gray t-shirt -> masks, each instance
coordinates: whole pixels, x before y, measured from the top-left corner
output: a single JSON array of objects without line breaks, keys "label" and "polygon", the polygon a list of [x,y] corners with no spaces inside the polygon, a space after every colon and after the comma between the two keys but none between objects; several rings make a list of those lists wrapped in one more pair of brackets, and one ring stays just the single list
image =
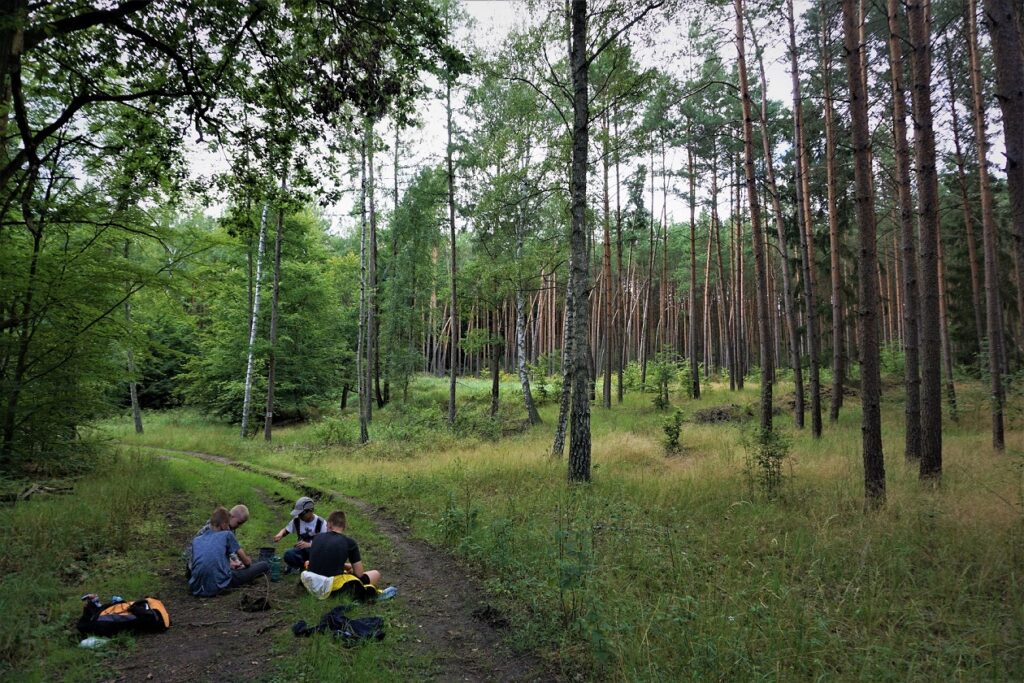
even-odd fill
[{"label": "gray t-shirt", "polygon": [[217,531],[210,530],[194,538],[192,542],[193,559],[192,564],[192,574],[189,580],[190,591],[196,596],[207,597],[215,595],[229,587],[232,578],[229,557],[241,547],[231,530]]}]

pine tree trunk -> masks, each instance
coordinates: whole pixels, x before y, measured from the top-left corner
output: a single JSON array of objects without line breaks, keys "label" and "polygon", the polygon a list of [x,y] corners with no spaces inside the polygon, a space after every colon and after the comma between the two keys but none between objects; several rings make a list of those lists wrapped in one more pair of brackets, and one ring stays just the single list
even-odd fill
[{"label": "pine tree trunk", "polygon": [[1017,346],[1024,350],[1024,22],[1024,11],[1019,0],[984,0],[985,14],[991,40],[996,77],[996,98],[1001,108],[1005,145],[1007,186],[1009,198],[1011,223],[1013,227],[1014,261],[1017,285],[1016,290],[1018,321]]},{"label": "pine tree trunk", "polygon": [[906,6],[910,41],[913,51],[911,56],[915,158],[917,166],[920,258],[920,300],[921,428],[920,475],[922,479],[940,480],[942,468],[942,401],[937,259],[936,254],[939,197],[936,164],[935,139],[932,121],[931,86],[930,0],[910,0]]},{"label": "pine tree trunk", "polygon": [[[717,312],[719,321],[718,329],[720,337],[724,336],[725,341],[724,348],[719,343],[720,359],[728,369],[730,377],[730,390],[735,390],[735,375],[732,362],[732,338],[731,327],[726,318],[726,312],[729,308],[729,302],[726,296],[725,285],[725,276],[722,252],[720,222],[717,210],[717,202],[712,199],[711,212],[711,229],[714,237],[716,260],[718,275],[716,282],[718,298]],[[717,197],[717,147],[713,140],[712,169],[712,197]]]},{"label": "pine tree trunk", "polygon": [[376,232],[374,149],[373,121],[366,119],[364,126],[367,174],[366,193],[368,224],[366,308],[367,329],[366,348],[366,419],[368,424],[372,423],[373,404],[379,393],[379,370],[377,360],[377,341],[378,337],[376,320],[377,298],[376,257],[377,253]]},{"label": "pine tree trunk", "polygon": [[620,188],[620,142],[618,130],[618,120],[614,117],[615,151],[616,232],[617,256],[617,324],[615,329],[618,355],[617,362],[617,403],[622,404],[624,396],[624,366],[626,362],[626,348],[627,343],[626,328],[626,312],[625,279],[623,267],[622,226]]},{"label": "pine tree trunk", "polygon": [[913,204],[910,172],[909,149],[906,127],[906,103],[903,82],[903,61],[898,9],[900,0],[887,0],[889,36],[889,52],[892,92],[892,108],[895,151],[895,159],[903,274],[903,298],[902,315],[904,332],[903,343],[905,358],[905,459],[913,463],[919,459],[921,450],[921,414],[920,410],[921,390],[918,354],[918,299],[917,260],[914,237]]},{"label": "pine tree trunk", "polygon": [[660,309],[659,314],[659,351],[664,352],[669,340],[669,297],[668,274],[668,251],[669,247],[668,238],[667,197],[667,177],[665,143],[664,136],[662,136],[661,146],[662,164],[662,180],[663,200],[661,224],[662,236],[662,253],[661,276],[659,290]]},{"label": "pine tree trunk", "polygon": [[602,402],[603,407],[611,408],[611,395],[612,351],[614,344],[612,329],[612,293],[610,227],[610,214],[608,144],[609,126],[606,112],[604,120],[603,153],[602,158],[603,180],[603,207],[604,211],[603,222],[603,267],[604,279],[603,286],[604,298],[602,310],[605,342],[604,367]]},{"label": "pine tree trunk", "polygon": [[[271,317],[269,335],[268,366],[268,380],[264,430],[264,439],[268,442],[272,440],[272,433],[274,402],[274,395],[276,376],[276,347],[278,332],[281,257],[284,211],[283,204],[278,210],[277,223],[275,235],[271,309]],[[287,169],[282,173],[281,190],[283,196],[286,186]],[[285,200],[282,195],[281,201]]]},{"label": "pine tree trunk", "polygon": [[552,448],[552,456],[561,457],[564,452],[565,436],[569,417],[573,384],[572,379],[574,371],[573,350],[575,343],[572,332],[575,315],[575,308],[573,303],[572,274],[573,270],[572,265],[575,255],[570,251],[569,262],[569,274],[566,286],[562,336],[563,340],[561,358],[563,380],[559,400],[559,411],[556,426],[556,430]]},{"label": "pine tree trunk", "polygon": [[755,265],[755,283],[760,353],[760,367],[762,376],[760,398],[760,427],[763,433],[772,431],[773,407],[772,403],[771,358],[770,310],[768,305],[766,267],[761,223],[760,206],[757,200],[757,189],[754,171],[753,138],[751,114],[751,103],[748,86],[745,58],[743,19],[743,0],[735,0],[737,57],[743,115],[744,166],[749,202]]},{"label": "pine tree trunk", "polygon": [[882,444],[880,399],[881,395],[880,360],[878,337],[878,309],[879,303],[877,281],[873,274],[877,271],[876,230],[871,172],[871,140],[868,125],[868,108],[866,88],[862,76],[862,51],[858,25],[859,14],[856,0],[843,0],[842,5],[845,47],[851,100],[850,106],[855,183],[855,204],[859,236],[859,321],[858,325],[861,368],[862,442],[866,507],[875,508],[885,503],[885,474]]},{"label": "pine tree trunk", "polygon": [[[973,109],[983,223],[983,235],[985,270],[986,315],[988,338],[989,371],[991,384],[992,430],[992,445],[996,451],[1004,450],[1004,392],[1002,382],[1003,329],[1001,319],[998,288],[999,284],[995,219],[987,165],[987,153],[988,149],[977,38],[976,5],[975,0],[968,0],[967,7],[968,42],[973,100]],[[926,473],[922,467],[922,477]]]},{"label": "pine tree trunk", "polygon": [[793,0],[787,0],[793,104],[794,136],[797,158],[797,186],[799,239],[805,296],[807,344],[809,359],[809,382],[811,429],[813,438],[820,438],[822,431],[820,388],[820,343],[817,320],[816,299],[816,276],[813,258],[813,221],[811,212],[808,155],[804,132],[802,101],[798,67]]},{"label": "pine tree trunk", "polygon": [[794,376],[794,422],[796,427],[802,429],[804,425],[804,393],[798,331],[791,273],[785,236],[785,225],[774,168],[773,156],[769,140],[766,115],[767,109],[767,85],[763,58],[758,49],[758,62],[761,86],[761,99],[760,118],[762,146],[766,162],[767,179],[771,198],[782,269],[784,317],[786,321],[789,340],[790,361]]},{"label": "pine tree trunk", "polygon": [[830,20],[823,14],[823,24],[826,28],[823,40],[823,64],[824,122],[826,142],[826,174],[830,251],[830,264],[833,360],[832,368],[833,374],[832,393],[830,407],[830,422],[837,423],[843,402],[846,367],[844,347],[844,328],[841,275],[839,222],[837,202],[836,161],[836,145],[833,118],[833,99],[831,81],[831,35],[827,28]]},{"label": "pine tree trunk", "polygon": [[[984,321],[984,307],[982,296],[972,207],[969,196],[967,176],[959,131],[960,126],[956,103],[956,91],[952,65],[947,70],[949,89],[949,98],[952,134],[954,145],[954,159],[957,169],[957,176],[968,254],[968,258],[971,281],[972,309],[974,314],[976,349],[980,358],[981,343],[987,336]],[[946,59],[948,65],[952,64],[952,53]]]},{"label": "pine tree trunk", "polygon": [[692,135],[689,130],[690,124],[688,120],[688,133],[687,156],[689,187],[690,232],[690,281],[689,304],[689,350],[692,387],[691,391],[694,399],[699,399],[701,394],[698,355],[698,322],[696,284],[696,268],[697,268],[695,239],[696,229],[695,215],[696,207],[696,188],[694,162],[692,146]]},{"label": "pine tree trunk", "polygon": [[952,349],[949,328],[946,292],[946,284],[941,230],[937,236],[937,259],[939,282],[940,322],[942,342],[942,352],[945,377],[945,389],[950,417],[954,422],[958,421],[958,410],[954,379],[954,367]]},{"label": "pine tree trunk", "polygon": [[653,272],[655,252],[654,215],[654,185],[653,162],[653,143],[650,149],[650,163],[649,170],[650,178],[651,214],[649,228],[649,244],[647,278],[645,287],[640,329],[639,354],[641,369],[641,391],[646,391],[646,386],[649,342],[648,337],[650,309],[653,286]]},{"label": "pine tree trunk", "polygon": [[360,444],[368,443],[370,391],[365,370],[364,351],[366,347],[367,297],[367,221],[366,210],[367,206],[366,149],[366,137],[361,143],[360,166],[361,189],[360,196],[360,287],[358,333],[356,360],[356,371],[358,384]]},{"label": "pine tree trunk", "polygon": [[253,303],[250,318],[250,330],[248,348],[247,368],[244,387],[242,417],[241,422],[241,435],[244,439],[248,434],[248,429],[254,362],[254,355],[258,318],[260,300],[262,269],[262,260],[265,248],[266,222],[269,205],[265,203],[261,216],[256,265],[256,273],[253,297]]},{"label": "pine tree trunk", "polygon": [[572,293],[573,321],[569,331],[573,338],[573,346],[571,355],[572,369],[571,422],[568,467],[568,481],[573,482],[589,482],[591,475],[590,405],[589,400],[590,370],[588,285],[589,255],[587,248],[586,203],[589,121],[587,41],[587,3],[583,0],[572,2],[572,50],[570,58],[572,73],[574,114],[572,144],[571,187],[571,242],[570,286]]}]

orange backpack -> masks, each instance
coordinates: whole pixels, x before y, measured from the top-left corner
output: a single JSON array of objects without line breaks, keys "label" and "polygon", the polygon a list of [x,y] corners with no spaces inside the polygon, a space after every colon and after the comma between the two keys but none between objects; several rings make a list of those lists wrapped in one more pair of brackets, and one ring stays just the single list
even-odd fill
[{"label": "orange backpack", "polygon": [[77,628],[84,635],[110,636],[127,631],[137,633],[166,631],[171,624],[169,615],[162,601],[153,597],[147,597],[133,602],[119,601],[103,605],[95,595],[82,596],[86,602],[82,616],[78,621]]}]

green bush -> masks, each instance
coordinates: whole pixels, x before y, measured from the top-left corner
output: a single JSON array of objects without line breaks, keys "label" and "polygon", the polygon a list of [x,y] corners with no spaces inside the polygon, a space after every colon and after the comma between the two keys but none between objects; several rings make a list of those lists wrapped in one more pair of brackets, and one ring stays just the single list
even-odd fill
[{"label": "green bush", "polygon": [[683,415],[681,410],[677,408],[672,415],[666,418],[663,424],[663,430],[665,434],[664,444],[667,454],[671,455],[679,452],[680,448],[679,439],[681,431],[681,426],[683,422]]},{"label": "green bush", "polygon": [[905,355],[901,345],[897,342],[892,342],[881,347],[880,354],[881,370],[883,375],[896,376],[902,376],[905,371]]},{"label": "green bush", "polygon": [[743,439],[742,444],[746,452],[746,459],[744,472],[751,491],[760,493],[770,500],[777,498],[781,492],[784,481],[782,470],[783,460],[788,456],[790,444],[789,440],[776,431],[757,428]]},{"label": "green bush", "polygon": [[313,438],[316,442],[325,446],[349,446],[354,444],[357,438],[351,421],[327,415],[313,426]]}]

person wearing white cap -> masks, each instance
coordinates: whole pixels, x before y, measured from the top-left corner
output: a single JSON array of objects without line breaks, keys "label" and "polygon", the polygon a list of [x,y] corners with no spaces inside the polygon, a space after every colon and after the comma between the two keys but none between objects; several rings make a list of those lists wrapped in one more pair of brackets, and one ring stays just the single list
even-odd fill
[{"label": "person wearing white cap", "polygon": [[275,543],[279,542],[282,538],[290,533],[295,533],[298,539],[292,548],[285,552],[283,558],[286,565],[286,573],[302,570],[309,558],[309,550],[313,537],[325,531],[327,526],[325,520],[314,513],[315,504],[312,498],[304,496],[298,499],[291,513],[293,519],[272,538]]}]

